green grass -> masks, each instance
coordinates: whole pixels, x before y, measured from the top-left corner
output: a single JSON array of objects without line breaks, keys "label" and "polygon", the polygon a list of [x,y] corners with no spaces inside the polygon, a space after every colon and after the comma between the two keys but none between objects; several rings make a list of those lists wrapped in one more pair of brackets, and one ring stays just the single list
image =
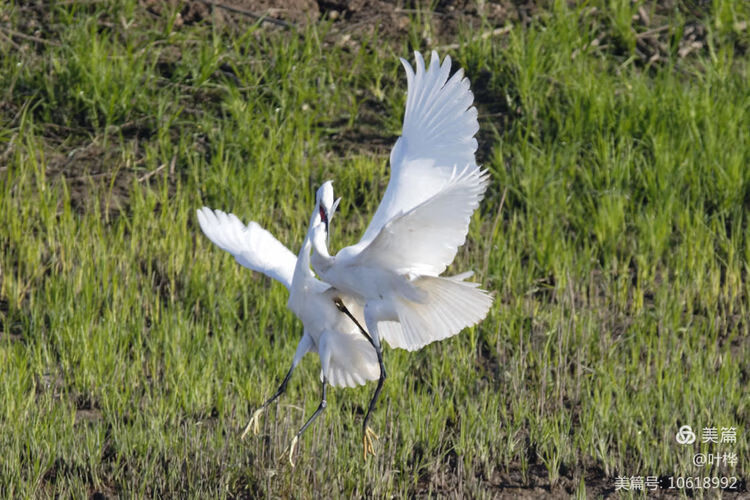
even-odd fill
[{"label": "green grass", "polygon": [[[356,241],[378,204],[388,179],[387,147],[400,132],[406,84],[397,56],[409,57],[433,19],[426,11],[415,12],[407,40],[360,34],[354,44],[337,43],[336,28],[324,22],[289,32],[246,23],[239,30],[202,24],[177,26],[174,15],[152,16],[132,1],[58,6],[42,16],[44,44],[11,35],[26,28],[28,9],[6,3],[0,31],[0,493],[5,497],[110,495],[133,496],[398,496],[463,492],[475,498],[527,487],[532,494],[608,495],[618,476],[750,476],[750,408],[748,361],[750,357],[750,85],[747,60],[749,7],[718,0],[697,20],[677,9],[663,38],[667,52],[651,63],[640,57],[634,4],[601,0],[576,10],[559,1],[541,10],[531,25],[486,38],[464,29],[451,55],[473,81],[480,108],[480,161],[491,171],[492,182],[453,270],[476,269],[476,279],[496,294],[493,310],[480,326],[415,353],[385,350],[389,377],[371,425],[380,435],[375,459],[361,460],[361,420],[374,384],[354,390],[331,389],[328,409],[301,440],[294,470],[281,454],[319,401],[319,360],[309,355],[298,368],[286,394],[264,417],[262,434],[240,442],[239,435],[256,407],[271,394],[287,370],[302,328],[285,306],[288,292],[280,285],[242,268],[200,234],[194,210],[206,204],[261,223],[296,253],[303,238],[317,185],[331,177],[342,200],[331,244],[337,249]],[[682,446],[673,437],[682,425],[737,428],[737,444]],[[695,468],[691,456],[697,451],[738,453],[736,467]],[[681,58],[681,32],[695,24],[705,29],[705,46]]]}]

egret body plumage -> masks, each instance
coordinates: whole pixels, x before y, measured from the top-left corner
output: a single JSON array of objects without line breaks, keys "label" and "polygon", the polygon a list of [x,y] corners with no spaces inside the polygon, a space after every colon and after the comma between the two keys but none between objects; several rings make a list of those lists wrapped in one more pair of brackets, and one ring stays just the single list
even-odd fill
[{"label": "egret body plumage", "polygon": [[[297,258],[272,235],[255,222],[245,225],[234,215],[205,207],[197,211],[198,221],[205,235],[220,248],[232,254],[241,265],[264,274],[282,283],[289,291],[288,307],[303,323],[303,335],[298,344],[290,369],[276,393],[256,411],[242,434],[243,438],[252,428],[257,435],[259,430],[258,419],[267,406],[282,394],[295,368],[307,352],[317,352],[321,361],[322,398],[318,409],[295,436],[289,450],[290,462],[298,437],[326,407],[326,384],[341,387],[353,387],[379,378],[379,367],[376,351],[355,322],[357,316],[362,317],[362,306],[352,297],[334,290],[327,284],[316,279],[310,268],[311,234],[313,227],[319,223],[326,225],[334,213],[338,202],[333,202],[331,184],[325,184],[316,193],[316,206],[311,217],[309,230]],[[342,313],[339,307],[345,307],[349,315]]]}]

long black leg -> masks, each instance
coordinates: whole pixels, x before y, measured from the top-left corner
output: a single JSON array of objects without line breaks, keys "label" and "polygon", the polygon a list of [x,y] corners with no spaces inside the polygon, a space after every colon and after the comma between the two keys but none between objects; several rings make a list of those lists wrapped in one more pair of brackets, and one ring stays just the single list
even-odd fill
[{"label": "long black leg", "polygon": [[293,439],[289,451],[289,459],[292,466],[294,467],[293,456],[294,451],[299,438],[318,416],[324,411],[327,406],[326,395],[327,385],[327,381],[324,377],[322,384],[322,399],[317,409],[298,432]]},{"label": "long black leg", "polygon": [[372,412],[374,410],[381,391],[387,375],[384,365],[382,355],[382,349],[379,341],[377,345],[371,335],[366,331],[355,317],[351,313],[340,298],[335,298],[334,302],[338,309],[349,317],[353,321],[360,331],[375,349],[380,369],[380,375],[377,386],[369,405],[363,424],[363,431],[365,435],[365,459],[369,450],[374,455],[371,442],[369,439],[371,433],[377,440],[377,435],[367,426]]},{"label": "long black leg", "polygon": [[359,322],[351,313],[340,298],[334,298],[334,303],[339,311],[347,315],[355,324],[358,328],[362,334],[375,349],[379,350],[370,334],[363,328]]},{"label": "long black leg", "polygon": [[326,396],[327,388],[327,381],[325,378],[322,383],[322,398],[320,403],[317,409],[304,425],[298,432],[296,436],[298,439],[305,431],[327,406]]},{"label": "long black leg", "polygon": [[288,383],[295,368],[295,365],[292,365],[283,380],[281,384],[273,396],[263,403],[262,408],[266,408],[276,399],[282,395],[285,391]]},{"label": "long black leg", "polygon": [[382,353],[380,348],[376,346],[376,352],[380,368],[380,375],[376,389],[370,402],[369,407],[363,422],[363,431],[367,431],[369,419],[373,410],[374,410],[385,380],[386,378],[386,373],[384,365],[382,358]]},{"label": "long black leg", "polygon": [[259,429],[258,421],[260,416],[270,404],[285,392],[287,385],[296,366],[297,365],[293,363],[278,389],[273,396],[263,403],[263,405],[255,411],[250,421],[241,436],[243,440],[252,427],[254,430],[254,434],[258,435]]}]

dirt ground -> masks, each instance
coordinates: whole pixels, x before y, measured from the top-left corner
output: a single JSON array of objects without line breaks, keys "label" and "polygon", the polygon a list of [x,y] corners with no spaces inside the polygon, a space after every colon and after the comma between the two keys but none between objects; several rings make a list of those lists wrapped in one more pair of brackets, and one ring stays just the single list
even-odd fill
[{"label": "dirt ground", "polygon": [[[376,30],[385,39],[398,39],[408,33],[409,15],[421,10],[430,11],[436,33],[446,38],[456,33],[461,23],[473,27],[480,27],[483,17],[491,24],[501,26],[508,22],[527,22],[531,20],[539,2],[503,0],[499,2],[487,2],[480,13],[475,2],[464,0],[454,2],[440,1],[432,10],[419,6],[419,2],[405,2],[389,0],[290,0],[286,1],[266,0],[230,0],[224,1],[202,0],[190,0],[182,3],[181,18],[183,23],[208,22],[224,24],[245,23],[248,17],[255,20],[263,19],[265,24],[286,28],[326,19],[333,21],[335,32],[369,34]],[[160,13],[165,3],[154,0],[143,0],[142,4],[156,13]]]},{"label": "dirt ground", "polygon": [[[156,15],[181,4],[179,23],[211,22],[220,25],[245,25],[248,19],[281,29],[285,29],[323,20],[333,21],[331,35],[355,39],[377,31],[381,40],[398,42],[406,39],[409,33],[410,16],[417,14],[429,14],[430,28],[420,33],[427,47],[438,40],[453,40],[461,27],[477,31],[477,36],[495,36],[503,33],[502,28],[509,25],[526,25],[539,17],[540,12],[548,12],[554,2],[550,0],[491,0],[484,2],[468,0],[438,0],[433,6],[428,2],[389,0],[236,0],[187,0],[179,3],[175,1],[141,0],[142,5]],[[711,7],[710,2],[666,0],[659,2],[644,2],[633,19],[638,28],[636,55],[642,63],[652,63],[668,55],[668,26],[677,12],[686,20],[686,28],[680,43],[679,56],[683,57],[705,48],[705,31],[703,25],[697,21],[705,16]],[[625,49],[603,34],[598,45],[610,45],[615,52]],[[601,17],[605,25],[607,14],[592,7],[584,9],[586,15]]]}]

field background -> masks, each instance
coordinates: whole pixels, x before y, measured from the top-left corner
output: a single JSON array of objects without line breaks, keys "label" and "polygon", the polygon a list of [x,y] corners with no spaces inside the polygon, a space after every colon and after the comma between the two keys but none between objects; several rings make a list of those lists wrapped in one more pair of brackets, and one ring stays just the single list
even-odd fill
[{"label": "field background", "polygon": [[[750,224],[750,83],[748,79],[750,3],[725,0],[678,2],[605,1],[394,4],[376,0],[319,2],[300,0],[276,10],[265,0],[224,4],[140,1],[0,2],[0,497],[316,497],[341,496],[612,497],[618,476],[709,476],[737,476],[746,496],[750,467]],[[264,416],[261,435],[240,441],[239,436],[254,409],[272,393],[287,370],[302,328],[285,306],[288,292],[280,285],[242,268],[200,234],[194,210],[206,204],[261,223],[296,253],[306,230],[316,186],[330,178],[343,199],[331,242],[334,250],[356,241],[383,194],[388,178],[387,155],[400,130],[407,83],[397,57],[413,60],[414,49],[449,54],[471,80],[480,115],[479,158],[493,179],[452,271],[476,270],[476,280],[495,294],[494,308],[481,325],[415,353],[385,349],[388,380],[374,419],[377,457],[362,461],[360,425],[373,387],[329,390],[328,409],[301,440],[294,470],[282,455],[293,434],[319,404],[319,360],[311,354],[302,361],[285,396]],[[677,445],[674,436],[679,427],[736,427],[737,443]],[[691,457],[697,452],[737,454],[738,464],[694,468]],[[696,490],[695,496],[716,497],[721,492]]]}]

